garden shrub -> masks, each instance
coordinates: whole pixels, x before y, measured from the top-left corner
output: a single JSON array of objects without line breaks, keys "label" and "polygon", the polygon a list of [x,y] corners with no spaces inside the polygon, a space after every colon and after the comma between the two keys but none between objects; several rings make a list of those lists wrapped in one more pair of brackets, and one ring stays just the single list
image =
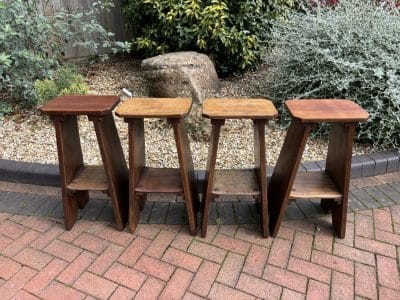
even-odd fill
[{"label": "garden shrub", "polygon": [[223,0],[125,0],[124,12],[133,35],[133,51],[144,58],[167,52],[192,50],[207,54],[213,61],[219,74],[225,75],[237,72],[242,72],[255,66],[261,61],[265,53],[271,29],[271,21],[281,15],[286,13],[295,0],[269,0],[265,1],[255,0],[228,1]]},{"label": "garden shrub", "polygon": [[97,16],[101,11],[110,7],[109,1],[99,1],[94,3],[90,9],[72,12],[60,11],[51,16],[45,16],[40,9],[41,1],[37,0],[0,0],[0,94],[14,102],[27,106],[35,105],[38,99],[33,85],[37,79],[50,78],[54,70],[58,68],[62,62],[63,55],[67,46],[77,47],[78,46],[95,51],[100,47],[111,48],[116,51],[120,49],[126,49],[126,44],[112,41],[113,34],[105,30],[97,21]]},{"label": "garden shrub", "polygon": [[35,85],[35,91],[37,95],[39,103],[43,103],[57,96],[62,95],[80,95],[87,94],[89,90],[89,85],[85,81],[82,75],[78,74],[77,69],[71,66],[63,66],[57,70],[53,76],[53,79],[36,80]]},{"label": "garden shrub", "polygon": [[341,0],[334,8],[315,7],[302,13],[293,11],[285,21],[277,22],[274,32],[274,50],[267,60],[271,67],[271,76],[263,87],[265,94],[272,99],[283,112],[283,100],[294,98],[345,98],[354,100],[370,113],[369,122],[361,124],[356,133],[358,140],[375,144],[383,147],[400,146],[400,10],[375,5],[374,1],[358,0]]}]

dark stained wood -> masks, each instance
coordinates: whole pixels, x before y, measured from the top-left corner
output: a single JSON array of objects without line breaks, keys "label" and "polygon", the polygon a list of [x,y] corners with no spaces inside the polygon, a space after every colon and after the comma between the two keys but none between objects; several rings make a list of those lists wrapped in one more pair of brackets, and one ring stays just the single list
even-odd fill
[{"label": "dark stained wood", "polygon": [[116,115],[126,118],[159,118],[163,117],[170,118],[182,118],[186,116],[189,112],[193,101],[189,98],[134,98],[129,100],[124,101],[116,110]]},{"label": "dark stained wood", "polygon": [[[275,118],[278,114],[276,109],[270,100],[263,99],[207,99],[203,104],[203,116],[211,119],[212,126],[211,139],[209,149],[205,182],[203,194],[202,207],[203,215],[201,236],[205,238],[207,231],[207,227],[210,203],[213,198],[223,194],[228,194],[251,195],[255,197],[261,217],[261,221],[262,233],[264,237],[269,237],[268,199],[267,186],[266,161],[265,153],[266,149],[265,142],[265,127],[267,120]],[[251,170],[219,170],[215,171],[215,165],[217,153],[220,128],[228,118],[231,119],[252,119],[254,124],[254,146],[255,168]]]},{"label": "dark stained wood", "polygon": [[67,230],[71,230],[77,219],[78,211],[78,202],[86,203],[89,196],[87,190],[79,193],[71,193],[67,188],[68,185],[74,177],[75,175],[84,165],[76,116],[53,116],[52,119],[55,127],[58,153],[61,184],[63,205],[65,229]]},{"label": "dark stained wood", "polygon": [[[119,102],[119,96],[102,96],[86,95],[84,96],[63,96],[55,98],[42,107],[42,112],[51,115],[56,131],[57,144],[61,179],[65,226],[66,230],[70,230],[76,221],[78,208],[83,208],[89,200],[89,190],[98,190],[105,191],[110,195],[114,211],[116,226],[118,230],[123,230],[127,219],[128,205],[128,172],[122,149],[112,114],[112,110]],[[103,163],[102,166],[84,166],[76,116],[86,114],[93,123],[95,128]]]},{"label": "dark stained wood", "polygon": [[333,203],[331,207],[333,227],[339,238],[344,238],[346,229],[346,224],[348,200],[349,187],[351,171],[352,146],[354,131],[355,131],[356,123],[347,123],[345,124],[333,124],[330,131],[328,151],[326,165],[326,171],[329,175],[343,196],[341,203]]},{"label": "dark stained wood", "polygon": [[329,176],[329,175],[324,172],[298,172],[297,174],[289,196],[290,199],[307,199],[311,198],[330,199],[334,199],[338,200],[342,199],[342,193],[338,189],[335,184]]},{"label": "dark stained wood", "polygon": [[174,193],[183,194],[183,188],[180,170],[176,168],[153,168],[145,167],[142,172],[139,180],[136,186],[135,191],[145,193],[153,192],[158,193]]},{"label": "dark stained wood", "polygon": [[66,187],[70,190],[84,190],[82,191],[92,190],[107,191],[108,189],[107,179],[104,170],[103,166],[93,166],[89,165],[83,167],[79,170],[71,181]]},{"label": "dark stained wood", "polygon": [[233,99],[219,98],[217,99],[206,99],[203,104],[203,116],[212,119],[258,119],[271,119],[275,118],[278,114],[277,110],[270,100],[264,99]]},{"label": "dark stained wood", "polygon": [[128,123],[128,131],[129,153],[129,232],[132,233],[135,231],[138,223],[140,210],[144,205],[140,200],[140,196],[135,190],[136,187],[140,178],[141,174],[145,167],[145,145],[144,126],[144,122],[143,118],[139,118],[135,119],[125,119]]},{"label": "dark stained wood", "polygon": [[260,190],[256,173],[255,173],[254,169],[245,170],[239,169],[231,169],[227,170],[215,170],[215,177],[212,192],[213,195],[243,195],[256,196],[261,194]]},{"label": "dark stained wood", "polygon": [[302,100],[289,100],[285,102],[285,104],[293,118],[298,118],[302,123],[319,122],[355,122],[366,121],[368,118],[368,112],[352,101],[343,99],[306,99]]},{"label": "dark stained wood", "polygon": [[215,168],[217,153],[220,130],[222,125],[224,124],[225,120],[211,120],[212,127],[209,147],[207,161],[207,166],[203,191],[202,196],[202,222],[201,237],[206,237],[207,231],[208,220],[210,207],[210,203],[213,197],[212,193],[214,181],[215,173]]},{"label": "dark stained wood", "polygon": [[269,228],[268,203],[267,180],[266,161],[265,152],[266,154],[265,136],[265,126],[268,120],[262,119],[257,119],[253,120],[254,126],[254,147],[255,169],[255,173],[257,177],[258,186],[261,194],[258,198],[258,205],[261,217],[261,226],[262,232],[264,237],[270,237]]},{"label": "dark stained wood", "polygon": [[128,218],[129,203],[128,199],[129,195],[129,174],[121,144],[112,114],[111,113],[103,117],[91,116],[89,118],[94,124],[97,138],[102,158],[103,166],[105,173],[110,196],[113,209],[116,226],[118,230],[122,231],[124,228]]},{"label": "dark stained wood", "polygon": [[119,96],[109,95],[111,96],[87,95],[67,95],[65,96],[60,96],[48,102],[41,107],[41,111],[46,114],[51,115],[88,115],[101,116],[105,115],[110,114],[119,102],[120,100]]},{"label": "dark stained wood", "polygon": [[193,236],[197,234],[197,212],[199,208],[199,200],[197,190],[196,178],[195,176],[189,142],[185,129],[184,118],[174,119],[168,119],[168,122],[172,124],[174,130],[174,134],[178,155],[181,175],[187,212],[190,232]]},{"label": "dark stained wood", "polygon": [[311,128],[311,124],[302,124],[297,119],[293,119],[289,128],[276,165],[269,184],[268,189],[269,208],[270,216],[270,228],[271,234],[275,237],[280,227],[281,222],[288,204],[290,191],[292,187],[301,159]]},{"label": "dark stained wood", "polygon": [[[298,198],[321,198],[321,206],[325,212],[332,211],[332,221],[334,229],[340,239],[345,237],[346,223],[353,137],[355,127],[359,121],[365,121],[368,117],[368,113],[356,104],[348,100],[323,100],[307,99],[305,100],[290,100],[285,103],[293,118],[270,183],[268,190],[268,195],[270,200],[270,225],[272,233],[276,237],[282,219],[289,200],[294,200]],[[327,122],[333,123],[330,131],[326,167],[325,173],[297,173],[304,148],[312,123]]]}]

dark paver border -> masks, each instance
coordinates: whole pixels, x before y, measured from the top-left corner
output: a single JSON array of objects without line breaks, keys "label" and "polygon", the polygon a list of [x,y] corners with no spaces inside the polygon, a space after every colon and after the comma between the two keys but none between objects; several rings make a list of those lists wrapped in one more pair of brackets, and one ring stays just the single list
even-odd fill
[{"label": "dark paver border", "polygon": [[[4,181],[45,186],[60,186],[59,169],[59,165],[44,164],[0,159],[0,181]],[[400,169],[400,153],[397,149],[390,151],[383,151],[370,154],[353,156],[352,160],[351,175],[352,179],[368,177],[399,171]],[[316,171],[320,171],[325,169],[325,161],[317,161],[315,162],[308,162],[302,163],[301,170],[309,172]],[[196,174],[199,190],[200,192],[204,181],[205,170],[196,170]],[[272,174],[273,167],[268,167],[268,176]]]}]

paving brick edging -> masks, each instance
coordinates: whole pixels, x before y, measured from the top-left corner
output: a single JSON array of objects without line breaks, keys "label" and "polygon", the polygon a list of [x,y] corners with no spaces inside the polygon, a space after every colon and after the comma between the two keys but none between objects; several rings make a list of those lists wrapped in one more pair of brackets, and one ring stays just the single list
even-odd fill
[{"label": "paving brick edging", "polygon": [[[9,160],[0,159],[0,181],[5,181],[46,186],[60,186],[59,171],[58,165],[43,164]],[[397,149],[390,151],[383,151],[370,154],[353,156],[351,169],[352,179],[368,177],[399,171],[400,169],[400,153]],[[314,162],[306,162],[301,164],[300,169],[308,172],[325,170],[325,161],[316,161]],[[202,186],[204,179],[204,170],[197,170],[196,174],[199,186]],[[268,175],[272,175],[272,168],[268,167]]]}]

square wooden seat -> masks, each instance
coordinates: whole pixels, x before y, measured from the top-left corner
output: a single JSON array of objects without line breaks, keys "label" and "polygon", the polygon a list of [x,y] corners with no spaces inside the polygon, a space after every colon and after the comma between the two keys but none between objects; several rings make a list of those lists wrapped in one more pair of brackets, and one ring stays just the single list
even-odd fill
[{"label": "square wooden seat", "polygon": [[[129,137],[129,188],[130,192],[129,201],[129,232],[135,232],[139,218],[139,212],[145,203],[147,193],[163,192],[168,193],[176,193],[182,195],[185,201],[189,224],[189,228],[192,235],[196,235],[197,231],[197,213],[199,202],[196,186],[196,182],[190,150],[189,141],[184,126],[184,118],[191,110],[192,100],[188,98],[134,98],[126,101],[117,108],[116,114],[124,119],[128,123]],[[144,118],[167,118],[168,123],[172,124],[179,160],[180,168],[150,168],[146,166],[145,159],[145,149]]]},{"label": "square wooden seat", "polygon": [[[78,214],[78,207],[83,208],[89,200],[89,190],[98,190],[106,192],[110,195],[113,208],[116,226],[118,230],[123,230],[127,221],[128,209],[128,171],[122,148],[112,114],[113,110],[120,101],[119,96],[79,95],[77,96],[61,96],[49,101],[40,109],[44,113],[50,115],[55,127],[56,133],[63,202],[65,226],[66,230],[70,230],[76,222]],[[93,122],[101,154],[103,164],[98,166],[88,166],[84,164],[77,120],[77,115],[87,115],[89,120]]]},{"label": "square wooden seat", "polygon": [[[261,226],[263,237],[269,237],[268,219],[267,185],[265,147],[265,126],[268,121],[276,117],[278,113],[272,102],[266,99],[245,99],[223,98],[221,99],[207,99],[203,104],[203,116],[207,118],[211,119],[212,129],[208,157],[206,175],[202,203],[202,209],[203,215],[201,236],[205,237],[207,232],[208,218],[211,200],[220,195],[250,195],[256,198],[261,218]],[[246,170],[235,169],[233,170],[215,170],[220,128],[224,125],[225,119],[252,119],[254,126],[254,149],[255,165],[254,169]]]},{"label": "square wooden seat", "polygon": [[[333,227],[339,238],[344,238],[346,229],[346,222],[352,151],[353,136],[357,122],[366,121],[369,113],[352,101],[344,99],[305,99],[303,100],[289,100],[284,103],[292,117],[292,121],[289,128],[280,154],[269,184],[268,191],[270,215],[270,228],[272,235],[276,236],[289,201],[304,198],[320,198],[322,208],[326,211],[331,211]],[[331,123],[329,137],[325,172],[306,173],[298,171],[304,149],[312,127],[319,122],[326,122]]]},{"label": "square wooden seat", "polygon": [[368,120],[368,113],[357,104],[352,101],[344,99],[307,99],[303,100],[289,100],[284,103],[292,117],[297,119],[303,123],[311,123],[328,122],[333,123],[337,122],[341,123],[350,122],[362,122]]}]

